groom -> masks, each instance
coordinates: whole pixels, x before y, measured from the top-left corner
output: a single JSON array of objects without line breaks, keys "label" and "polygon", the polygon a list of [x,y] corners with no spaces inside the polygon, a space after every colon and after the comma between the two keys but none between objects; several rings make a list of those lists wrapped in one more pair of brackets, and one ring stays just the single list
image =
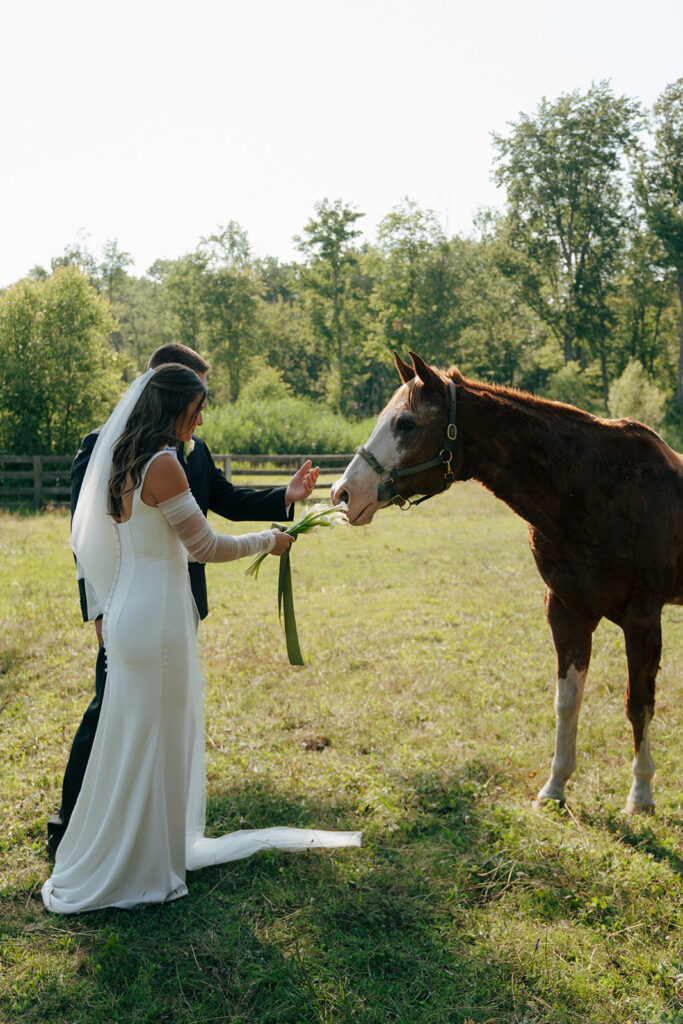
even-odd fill
[{"label": "groom", "polygon": [[[294,475],[288,485],[260,490],[233,486],[217,468],[207,446],[199,437],[194,437],[192,450],[186,457],[182,443],[178,447],[178,457],[187,477],[190,489],[203,513],[209,510],[234,521],[268,520],[272,522],[292,519],[293,503],[311,496],[320,470],[308,461]],[[62,838],[79,794],[96,732],[106,683],[106,659],[102,636],[102,610],[94,602],[92,593],[85,580],[78,580],[83,621],[94,620],[99,644],[95,680],[95,696],[85,713],[74,739],[64,775],[61,809],[48,820],[48,847],[54,852]],[[181,344],[172,343],[161,346],[150,357],[148,368],[153,369],[168,363],[179,363],[192,369],[206,385],[209,364],[193,350]],[[98,437],[98,430],[92,432],[83,440],[73,463],[71,473],[71,511],[73,516],[89,460]],[[205,565],[199,563],[189,562],[190,583],[199,618],[206,618],[208,611]]]}]

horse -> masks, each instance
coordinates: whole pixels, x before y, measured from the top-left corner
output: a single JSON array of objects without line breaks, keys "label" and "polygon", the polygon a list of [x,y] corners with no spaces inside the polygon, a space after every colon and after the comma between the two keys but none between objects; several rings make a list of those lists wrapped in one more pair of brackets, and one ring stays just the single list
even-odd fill
[{"label": "horse", "polygon": [[557,656],[555,748],[549,778],[538,794],[537,802],[565,801],[565,784],[576,768],[577,725],[591,654],[593,632],[603,617],[619,625],[624,633],[628,670],[624,709],[633,729],[633,779],[626,806],[627,813],[653,813],[652,779],[654,772],[649,733],[655,705],[655,682],[661,654],[661,612],[664,604],[683,604],[683,457],[671,449],[654,430],[632,419],[605,420],[573,407],[506,387],[467,379],[454,367],[443,373],[411,351],[412,366],[394,354],[402,384],[382,411],[367,444],[358,448],[342,477],[331,486],[332,503],[346,502],[349,522],[357,527],[369,523],[378,509],[397,503],[404,509],[447,489],[453,481],[476,479],[527,522],[531,552],[546,587],[545,608]]}]

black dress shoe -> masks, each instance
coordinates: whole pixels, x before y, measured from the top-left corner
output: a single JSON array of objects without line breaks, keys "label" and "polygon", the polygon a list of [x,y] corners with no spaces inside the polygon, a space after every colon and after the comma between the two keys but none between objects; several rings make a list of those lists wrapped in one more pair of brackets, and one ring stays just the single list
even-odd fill
[{"label": "black dress shoe", "polygon": [[49,817],[47,825],[47,847],[50,852],[55,853],[60,843],[66,828],[66,824],[64,823],[60,812],[56,812]]}]

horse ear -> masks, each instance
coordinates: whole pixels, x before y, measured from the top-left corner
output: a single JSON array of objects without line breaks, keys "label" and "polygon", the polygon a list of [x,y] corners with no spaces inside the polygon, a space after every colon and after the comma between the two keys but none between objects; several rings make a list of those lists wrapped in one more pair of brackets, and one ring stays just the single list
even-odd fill
[{"label": "horse ear", "polygon": [[394,357],[397,369],[403,383],[406,383],[412,379],[415,375],[415,369],[407,363],[403,361],[396,351],[394,351]]},{"label": "horse ear", "polygon": [[444,384],[442,376],[432,367],[426,363],[420,356],[411,350],[409,354],[411,357],[416,372],[426,387],[431,387],[435,389],[439,389],[443,388]]}]

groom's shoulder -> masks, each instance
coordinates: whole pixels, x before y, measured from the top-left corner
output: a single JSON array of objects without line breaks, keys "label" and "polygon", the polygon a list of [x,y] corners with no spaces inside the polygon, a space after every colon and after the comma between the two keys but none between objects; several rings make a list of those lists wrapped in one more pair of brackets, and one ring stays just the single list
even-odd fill
[{"label": "groom's shoulder", "polygon": [[97,427],[86,435],[81,441],[78,450],[77,455],[84,451],[89,452],[93,449],[96,443],[102,427]]},{"label": "groom's shoulder", "polygon": [[72,484],[79,488],[82,480],[84,476],[100,432],[101,427],[98,427],[83,438],[71,466],[71,474]]},{"label": "groom's shoulder", "polygon": [[196,435],[193,435],[194,448],[193,452],[193,456],[198,455],[202,461],[213,464],[213,457],[207,444],[203,439]]},{"label": "groom's shoulder", "polygon": [[186,472],[192,485],[193,480],[199,486],[210,487],[213,493],[215,488],[223,489],[226,481],[222,468],[217,465],[207,443],[199,437],[195,435],[193,436],[194,446],[191,456],[186,461]]},{"label": "groom's shoulder", "polygon": [[98,427],[86,435],[81,442],[73,462],[73,467],[77,467],[88,461],[91,455],[102,427]]}]

